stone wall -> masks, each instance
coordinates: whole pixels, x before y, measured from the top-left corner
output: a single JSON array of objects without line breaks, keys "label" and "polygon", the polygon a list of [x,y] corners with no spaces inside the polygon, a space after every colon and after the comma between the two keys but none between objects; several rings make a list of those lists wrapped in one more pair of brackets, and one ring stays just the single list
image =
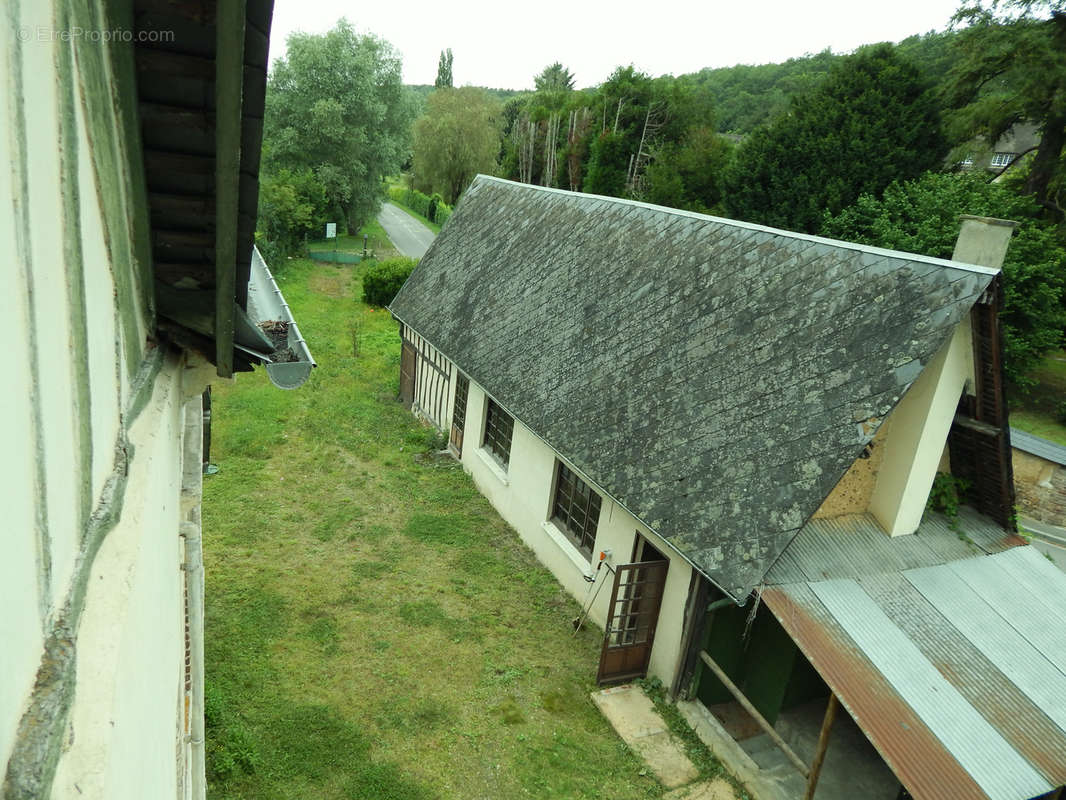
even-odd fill
[{"label": "stone wall", "polygon": [[1066,467],[1015,448],[1013,452],[1013,463],[1016,493],[1016,504],[1020,514],[1045,523],[1066,528]]}]

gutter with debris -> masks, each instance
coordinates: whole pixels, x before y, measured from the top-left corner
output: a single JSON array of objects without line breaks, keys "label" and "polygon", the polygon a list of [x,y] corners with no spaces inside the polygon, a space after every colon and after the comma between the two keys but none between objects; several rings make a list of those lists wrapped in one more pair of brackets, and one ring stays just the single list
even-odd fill
[{"label": "gutter with debris", "polygon": [[[239,327],[250,322],[254,330],[249,332],[261,340],[264,335],[274,350],[269,356],[255,350],[244,347],[238,343],[235,347],[263,362],[272,384],[283,389],[295,389],[302,385],[308,378],[313,367],[317,366],[281,292],[257,248],[253,248],[248,290],[247,322],[241,318],[238,322]],[[238,331],[236,338],[238,342],[243,338]]]}]

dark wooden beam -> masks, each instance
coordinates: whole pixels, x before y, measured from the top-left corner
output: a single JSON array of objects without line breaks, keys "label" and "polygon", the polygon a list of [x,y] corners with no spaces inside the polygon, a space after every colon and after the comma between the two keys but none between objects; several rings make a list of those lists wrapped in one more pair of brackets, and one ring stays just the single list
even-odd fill
[{"label": "dark wooden beam", "polygon": [[829,698],[819,737],[815,755],[811,765],[804,800],[811,800],[814,796],[826,754],[830,735],[835,719],[839,705],[836,695],[831,692]]},{"label": "dark wooden beam", "polygon": [[234,305],[236,293],[237,229],[239,206],[239,187],[245,23],[245,0],[234,0],[218,5],[216,25],[216,145],[215,173],[216,201],[215,257],[216,261],[215,336],[217,373],[222,377],[231,377],[233,373],[233,347]]},{"label": "dark wooden beam", "polygon": [[773,727],[733,682],[725,672],[705,651],[701,651],[699,655],[702,660],[741,706],[763,730],[771,740],[788,758],[804,778],[808,778],[810,770]]}]

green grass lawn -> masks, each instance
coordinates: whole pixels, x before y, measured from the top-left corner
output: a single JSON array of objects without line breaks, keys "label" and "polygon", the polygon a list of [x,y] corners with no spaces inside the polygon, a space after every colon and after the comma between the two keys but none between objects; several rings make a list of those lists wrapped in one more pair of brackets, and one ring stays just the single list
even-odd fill
[{"label": "green grass lawn", "polygon": [[594,629],[573,637],[570,622],[580,610],[487,503],[455,461],[431,453],[442,444],[397,402],[399,347],[396,324],[385,311],[373,311],[358,301],[363,263],[352,268],[292,259],[276,276],[319,365],[303,388],[289,393],[272,387],[263,372],[239,375],[234,384],[214,388],[212,459],[222,470],[205,481],[206,647],[209,797],[272,799],[644,798],[661,796],[662,789],[598,714],[590,700],[601,635]]},{"label": "green grass lawn", "polygon": [[1066,401],[1066,351],[1057,351],[1048,355],[1040,366],[1029,375],[1037,382],[1027,393],[1014,392],[1009,399],[1010,425],[1066,446],[1066,426],[1059,421],[1057,411],[1060,405]]},{"label": "green grass lawn", "polygon": [[367,246],[379,259],[390,257],[397,252],[379,222],[375,219],[370,222],[356,235],[340,234],[334,239],[320,239],[308,242],[308,249],[314,251],[327,251],[334,250],[357,253],[361,253],[363,249],[363,234],[368,235]]}]

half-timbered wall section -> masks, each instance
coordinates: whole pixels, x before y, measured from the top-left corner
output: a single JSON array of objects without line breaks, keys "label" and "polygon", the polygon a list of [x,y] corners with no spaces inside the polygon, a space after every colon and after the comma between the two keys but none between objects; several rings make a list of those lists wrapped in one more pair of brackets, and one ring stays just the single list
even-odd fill
[{"label": "half-timbered wall section", "polygon": [[401,330],[402,340],[415,351],[414,384],[412,407],[414,411],[441,430],[445,430],[449,421],[452,375],[454,368],[450,361],[446,358],[426,340],[408,326],[402,325]]}]

